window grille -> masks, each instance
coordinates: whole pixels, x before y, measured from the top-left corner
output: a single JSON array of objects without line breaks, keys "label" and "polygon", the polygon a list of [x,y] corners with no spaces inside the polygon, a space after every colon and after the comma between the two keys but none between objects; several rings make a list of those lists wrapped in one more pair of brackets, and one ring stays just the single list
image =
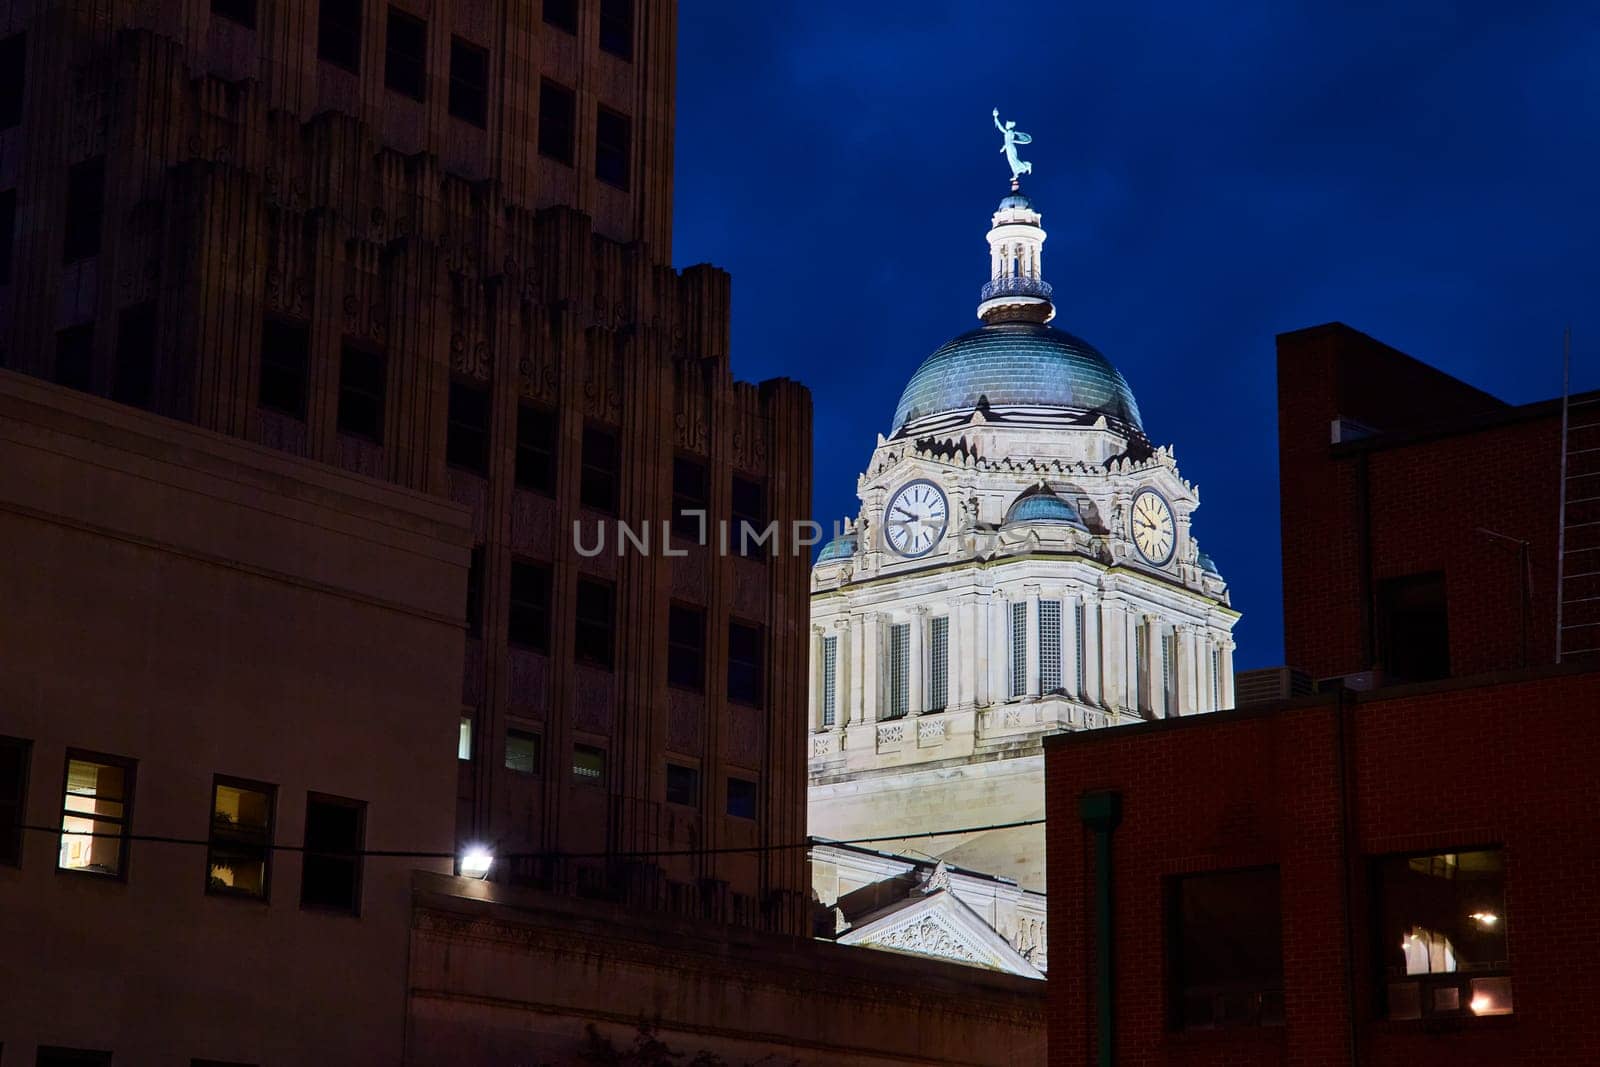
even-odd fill
[{"label": "window grille", "polygon": [[1085,604],[1080,600],[1075,606],[1075,629],[1074,644],[1076,659],[1076,668],[1077,694],[1081,697],[1087,697],[1085,660],[1087,653],[1085,634]]},{"label": "window grille", "polygon": [[1011,696],[1015,699],[1026,694],[1026,616],[1027,606],[1025,601],[1011,605]]},{"label": "window grille", "polygon": [[890,718],[904,717],[909,709],[909,657],[910,629],[909,624],[891,625],[891,646],[890,650],[891,668]]},{"label": "window grille", "polygon": [[948,645],[949,617],[938,617],[931,620],[930,639],[930,686],[928,710],[932,712],[944,711],[948,703]]},{"label": "window grille", "polygon": [[1041,690],[1044,694],[1060,690],[1062,683],[1062,613],[1060,600],[1041,600],[1039,604],[1039,627]]},{"label": "window grille", "polygon": [[835,723],[836,711],[837,637],[825,637],[823,644],[823,695],[822,722],[823,726],[831,726]]}]

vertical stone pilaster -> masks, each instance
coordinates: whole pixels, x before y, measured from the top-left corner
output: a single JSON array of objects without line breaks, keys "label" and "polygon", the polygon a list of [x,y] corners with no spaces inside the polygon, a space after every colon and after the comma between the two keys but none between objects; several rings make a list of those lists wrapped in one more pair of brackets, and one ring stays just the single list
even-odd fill
[{"label": "vertical stone pilaster", "polygon": [[908,714],[920,714],[927,706],[929,664],[926,652],[927,647],[928,609],[921,605],[911,608],[909,623],[908,676]]}]

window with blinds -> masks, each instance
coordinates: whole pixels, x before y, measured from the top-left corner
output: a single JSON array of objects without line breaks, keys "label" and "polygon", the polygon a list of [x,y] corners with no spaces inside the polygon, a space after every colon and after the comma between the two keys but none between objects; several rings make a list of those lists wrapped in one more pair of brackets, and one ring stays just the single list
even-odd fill
[{"label": "window with blinds", "polygon": [[1051,693],[1062,688],[1062,607],[1059,600],[1040,600],[1039,605],[1039,650],[1042,693]]},{"label": "window with blinds", "polygon": [[825,637],[823,643],[823,678],[822,721],[823,727],[835,725],[836,716],[837,637]]},{"label": "window with blinds", "polygon": [[910,629],[909,624],[897,624],[890,627],[890,697],[889,718],[905,717],[909,709],[909,659]]},{"label": "window with blinds", "polygon": [[929,712],[943,711],[948,703],[948,647],[949,617],[936,617],[931,620],[930,631],[930,685],[928,707]]},{"label": "window with blinds", "polygon": [[1011,605],[1011,697],[1016,698],[1026,695],[1026,616],[1027,606],[1024,601]]}]

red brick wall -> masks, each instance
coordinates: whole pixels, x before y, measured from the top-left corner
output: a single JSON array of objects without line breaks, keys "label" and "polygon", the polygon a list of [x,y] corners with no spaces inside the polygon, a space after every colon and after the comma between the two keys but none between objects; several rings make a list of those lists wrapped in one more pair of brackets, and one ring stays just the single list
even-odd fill
[{"label": "red brick wall", "polygon": [[1529,663],[1540,664],[1553,659],[1556,532],[1560,440],[1558,411],[1401,445],[1333,447],[1330,443],[1330,422],[1340,416],[1392,434],[1422,432],[1432,425],[1475,416],[1511,416],[1515,409],[1346,327],[1330,325],[1279,337],[1279,424],[1286,662],[1320,679],[1380,666],[1370,653],[1362,600],[1373,595],[1362,580],[1360,466],[1366,465],[1372,588],[1384,578],[1442,569],[1446,576],[1453,675],[1462,676],[1521,665],[1521,572],[1515,545],[1478,533],[1479,526],[1532,542],[1533,606],[1530,615]]},{"label": "red brick wall", "polygon": [[[1349,1063],[1341,895],[1342,867],[1335,706],[1321,704],[1268,714],[1232,714],[1062,737],[1047,749],[1049,876],[1052,888],[1050,1015],[1052,1064],[1089,1063],[1093,1029],[1092,842],[1077,818],[1082,792],[1109,788],[1123,794],[1122,824],[1112,839],[1118,1064]],[[1455,685],[1361,701],[1349,711],[1353,816],[1359,868],[1353,900],[1355,1007],[1365,1065],[1591,1064],[1600,1061],[1600,974],[1590,963],[1600,946],[1600,914],[1593,885],[1600,872],[1600,733],[1592,722],[1600,704],[1600,671],[1472,687]],[[1507,908],[1515,1015],[1463,1021],[1446,1030],[1377,1019],[1366,898],[1367,858],[1389,852],[1503,843],[1507,860]],[[1162,881],[1167,875],[1266,863],[1278,864],[1282,882],[1286,1025],[1280,1028],[1183,1034],[1166,1029]]]}]

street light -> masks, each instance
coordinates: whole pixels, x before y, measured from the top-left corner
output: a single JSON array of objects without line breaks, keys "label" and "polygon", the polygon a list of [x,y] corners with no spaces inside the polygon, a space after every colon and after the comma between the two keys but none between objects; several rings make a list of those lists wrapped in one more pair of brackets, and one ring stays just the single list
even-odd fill
[{"label": "street light", "polygon": [[476,877],[481,879],[486,878],[494,860],[493,854],[486,848],[482,846],[473,846],[463,853],[459,862],[460,875]]}]

